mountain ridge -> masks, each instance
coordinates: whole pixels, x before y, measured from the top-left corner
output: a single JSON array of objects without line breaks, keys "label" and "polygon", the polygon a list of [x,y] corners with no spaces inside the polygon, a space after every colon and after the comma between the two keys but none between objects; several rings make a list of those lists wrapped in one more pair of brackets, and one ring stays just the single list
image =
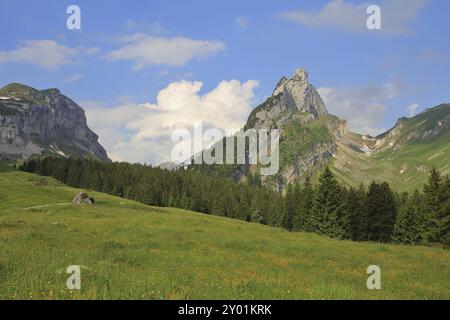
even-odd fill
[{"label": "mountain ridge", "polygon": [[[367,184],[373,181],[388,181],[400,190],[409,190],[420,187],[425,180],[427,171],[435,166],[445,174],[450,172],[450,165],[446,163],[445,158],[450,158],[450,150],[448,142],[450,138],[450,104],[443,104],[426,110],[412,118],[401,117],[394,127],[375,137],[352,132],[348,126],[347,121],[328,113],[326,106],[314,86],[309,81],[306,69],[301,68],[296,70],[291,78],[283,76],[279,81],[270,97],[251,112],[243,129],[280,129],[280,170],[276,176],[260,177],[262,184],[284,192],[288,185],[304,182],[307,176],[317,180],[318,175],[325,166],[329,166],[342,182],[349,186],[356,186],[362,183]],[[218,176],[232,178],[238,182],[246,182],[259,174],[259,165],[244,164],[232,166],[214,165],[213,169],[200,165],[192,165],[191,169]],[[412,157],[413,149],[421,149],[420,153]]]},{"label": "mountain ridge", "polygon": [[98,142],[98,136],[88,127],[85,112],[79,105],[55,88],[40,90],[18,83],[11,83],[0,89],[0,159],[8,161],[14,161],[27,158],[34,155],[49,154],[55,154],[63,156],[71,156],[97,159],[103,161],[110,161],[105,150]]}]

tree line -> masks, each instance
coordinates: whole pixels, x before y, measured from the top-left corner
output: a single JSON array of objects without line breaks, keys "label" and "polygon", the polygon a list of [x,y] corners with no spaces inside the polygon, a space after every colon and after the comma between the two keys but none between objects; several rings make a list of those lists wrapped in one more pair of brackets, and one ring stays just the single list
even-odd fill
[{"label": "tree line", "polygon": [[392,242],[414,245],[436,245],[450,246],[450,178],[441,174],[438,170],[432,169],[422,192],[417,190],[411,194],[394,192],[387,182],[373,182],[367,187],[362,184],[357,188],[343,186],[338,182],[329,168],[325,168],[315,186],[308,177],[302,186],[294,185],[289,187],[285,196],[255,183],[238,184],[233,181],[209,176],[181,168],[175,171],[171,171],[145,165],[121,162],[107,163],[91,160],[54,157],[27,160],[21,167],[22,170],[52,177],[70,186],[98,191],[138,201],[149,205],[180,208],[209,214],[282,227],[290,231],[312,232],[338,239],[346,239],[358,241]]},{"label": "tree line", "polygon": [[357,188],[347,188],[340,185],[329,168],[325,168],[316,186],[312,185],[308,178],[302,187],[296,185],[289,187],[285,200],[285,213],[282,226],[289,230],[312,232],[340,239],[348,239],[358,241],[392,242],[413,245],[424,245],[437,244],[450,247],[450,176],[443,177],[439,171],[433,168],[424,187],[422,192],[416,191],[411,194],[394,192],[387,182],[379,183],[373,182],[367,187],[362,184]]}]

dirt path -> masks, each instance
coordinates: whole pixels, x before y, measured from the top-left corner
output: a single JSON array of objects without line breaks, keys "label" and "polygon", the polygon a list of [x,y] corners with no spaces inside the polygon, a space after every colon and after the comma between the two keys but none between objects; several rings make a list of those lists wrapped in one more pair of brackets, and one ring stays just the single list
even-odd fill
[{"label": "dirt path", "polygon": [[33,209],[43,208],[53,206],[61,206],[70,205],[73,203],[58,203],[54,204],[42,205],[36,206],[20,209],[23,211]]}]

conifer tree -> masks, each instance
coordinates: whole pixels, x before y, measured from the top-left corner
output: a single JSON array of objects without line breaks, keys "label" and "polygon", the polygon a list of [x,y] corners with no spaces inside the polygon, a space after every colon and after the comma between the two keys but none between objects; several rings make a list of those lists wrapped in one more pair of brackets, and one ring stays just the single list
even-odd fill
[{"label": "conifer tree", "polygon": [[225,203],[223,197],[219,195],[216,198],[214,201],[213,208],[211,213],[214,215],[221,216],[227,216]]},{"label": "conifer tree", "polygon": [[442,178],[440,173],[434,166],[430,172],[429,177],[427,182],[424,186],[424,198],[426,214],[425,239],[428,242],[436,243],[440,241],[441,234],[439,216],[442,209],[443,204],[444,200],[444,195],[442,192]]},{"label": "conifer tree", "polygon": [[388,242],[391,240],[392,235],[397,215],[397,209],[394,194],[386,182],[379,184],[373,182],[369,187],[367,195],[368,225],[368,235],[367,240],[371,241]]},{"label": "conifer tree", "polygon": [[441,186],[442,202],[438,214],[439,239],[440,243],[444,245],[445,247],[450,248],[450,176],[447,175],[444,181],[442,182]]},{"label": "conifer tree", "polygon": [[343,201],[341,188],[330,169],[327,166],[320,178],[318,188],[317,188],[314,200],[314,205],[312,219],[312,227],[313,231],[323,235],[327,235],[334,238],[345,238],[345,232],[343,228],[343,221],[340,221],[343,211]]},{"label": "conifer tree", "polygon": [[312,232],[312,219],[314,200],[314,190],[309,176],[307,176],[303,187],[300,194],[299,201],[300,202],[297,214],[300,228],[300,230],[308,232]]},{"label": "conifer tree", "polygon": [[292,216],[293,214],[293,231],[300,231],[304,230],[304,221],[303,221],[301,216],[300,215],[300,210],[302,199],[302,195],[301,188],[299,184],[295,184],[293,187],[293,196],[292,194],[294,204],[292,209],[293,211]]},{"label": "conifer tree", "polygon": [[294,227],[294,220],[296,209],[296,205],[294,189],[292,186],[289,186],[287,191],[285,203],[286,203],[283,221],[283,227],[288,230],[292,231]]},{"label": "conifer tree", "polygon": [[362,241],[367,240],[367,227],[368,221],[366,205],[366,192],[365,188],[363,184],[361,184],[358,189],[353,188],[353,187],[349,189],[346,195],[345,204],[345,209],[348,215],[350,222],[350,239],[357,241]]},{"label": "conifer tree", "polygon": [[394,242],[413,245],[421,244],[423,240],[424,215],[422,195],[416,189],[414,193],[411,197],[404,195],[399,209],[397,220],[396,222],[392,239]]}]

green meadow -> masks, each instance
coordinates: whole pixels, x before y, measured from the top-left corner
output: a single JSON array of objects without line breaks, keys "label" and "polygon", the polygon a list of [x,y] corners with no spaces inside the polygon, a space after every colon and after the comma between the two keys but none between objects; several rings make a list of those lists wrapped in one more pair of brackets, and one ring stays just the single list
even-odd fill
[{"label": "green meadow", "polygon": [[[0,299],[450,299],[450,251],[438,248],[338,241],[308,233],[293,233],[276,228],[176,209],[152,207],[97,192],[88,192],[97,199],[94,206],[73,206],[70,201],[79,190],[68,187],[52,179],[16,171],[3,166],[0,170]],[[382,290],[369,290],[366,286],[368,265],[378,265],[381,269]],[[81,290],[68,290],[66,268],[71,265],[81,265]]]}]

